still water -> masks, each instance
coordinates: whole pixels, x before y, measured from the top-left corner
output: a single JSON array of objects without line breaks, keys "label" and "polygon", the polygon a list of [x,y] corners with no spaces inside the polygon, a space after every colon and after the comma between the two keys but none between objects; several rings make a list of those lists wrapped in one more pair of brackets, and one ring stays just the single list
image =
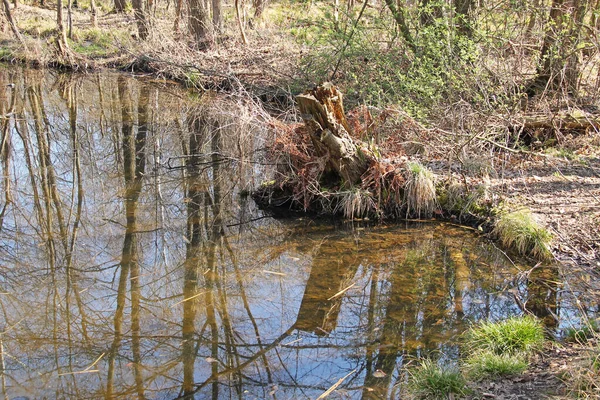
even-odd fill
[{"label": "still water", "polygon": [[329,398],[394,398],[405,379],[402,368],[418,358],[432,356],[451,363],[460,356],[460,335],[470,324],[483,319],[499,319],[523,312],[524,307],[554,323],[571,319],[558,290],[557,275],[536,279],[529,266],[517,264],[475,232],[447,224],[365,225],[306,219],[274,220],[258,210],[246,193],[272,174],[261,149],[277,132],[271,131],[254,104],[244,98],[207,95],[200,97],[163,82],[138,80],[118,74],[66,75],[6,66],[0,68],[0,110],[2,129],[2,193],[0,221],[0,313],[1,387],[4,398],[172,398],[315,399],[334,385],[338,385]]}]

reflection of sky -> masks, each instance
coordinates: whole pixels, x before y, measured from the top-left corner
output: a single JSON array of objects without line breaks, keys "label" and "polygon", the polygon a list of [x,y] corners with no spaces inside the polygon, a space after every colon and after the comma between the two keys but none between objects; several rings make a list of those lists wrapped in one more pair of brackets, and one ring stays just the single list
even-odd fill
[{"label": "reflection of sky", "polygon": [[[516,271],[494,247],[468,231],[445,225],[431,224],[389,227],[359,226],[355,228],[308,221],[279,221],[264,219],[240,226],[236,223],[263,216],[250,201],[244,210],[238,202],[240,190],[260,183],[262,168],[253,163],[240,172],[241,163],[222,164],[222,181],[215,185],[209,169],[202,180],[211,194],[220,186],[224,199],[222,206],[225,237],[218,240],[216,255],[219,283],[213,291],[216,301],[219,371],[226,369],[227,346],[235,348],[234,365],[247,361],[297,322],[311,272],[332,268],[349,273],[334,281],[317,282],[331,297],[347,288],[336,300],[319,299],[315,301],[340,308],[329,335],[295,330],[276,347],[243,369],[243,389],[248,397],[266,398],[276,385],[277,398],[314,398],[355,369],[343,386],[350,397],[359,397],[367,374],[367,345],[373,352],[373,366],[382,351],[395,351],[396,367],[391,372],[393,385],[406,357],[434,354],[451,363],[458,357],[457,337],[470,323],[484,319],[497,320],[520,312],[511,294]],[[11,396],[93,398],[101,395],[106,385],[108,355],[114,335],[113,328],[124,234],[124,180],[117,168],[120,142],[118,138],[120,109],[100,111],[97,82],[77,77],[80,104],[77,124],[82,130],[83,213],[72,262],[82,304],[77,304],[64,269],[64,255],[57,237],[58,267],[54,275],[48,271],[48,248],[35,216],[32,190],[21,144],[13,131],[15,207],[9,213],[2,232],[0,253],[2,292],[0,299],[7,316],[2,324],[8,391]],[[167,170],[163,164],[156,167],[149,161],[138,206],[137,237],[141,295],[141,354],[146,395],[152,398],[173,398],[179,393],[182,379],[182,294],[186,244],[186,211],[182,170]],[[65,217],[71,232],[74,220],[73,173],[65,104],[56,91],[45,90],[44,97],[51,129],[53,157]],[[155,108],[148,145],[148,160],[155,159],[154,151],[160,151],[163,162],[182,153],[173,117],[185,121],[187,106],[163,94],[155,93],[167,106]],[[115,386],[125,399],[135,394],[131,323],[131,296],[128,284],[123,324],[123,337],[116,363]],[[194,366],[195,383],[203,383],[211,375],[211,333],[207,321],[205,297],[200,295],[196,302],[195,341],[198,351]],[[116,90],[116,76],[102,76],[105,103],[109,104]],[[233,375],[220,377],[219,390],[224,398],[235,392]],[[205,293],[206,258],[200,256],[198,294]],[[224,132],[224,153],[236,151],[235,133]],[[89,342],[84,343],[81,309],[85,312]],[[571,320],[576,313],[561,308],[561,317]],[[209,385],[200,391],[197,398],[207,397],[213,388]],[[225,337],[225,319],[231,323],[232,338]],[[134,99],[139,84],[130,82]],[[214,221],[208,209],[207,227]],[[154,142],[161,142],[160,150],[152,148]]]}]

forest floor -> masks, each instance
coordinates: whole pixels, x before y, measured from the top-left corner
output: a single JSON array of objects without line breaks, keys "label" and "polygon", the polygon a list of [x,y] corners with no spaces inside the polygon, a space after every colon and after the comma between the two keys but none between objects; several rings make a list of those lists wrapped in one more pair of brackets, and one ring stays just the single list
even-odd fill
[{"label": "forest floor", "polygon": [[[255,32],[248,32],[250,44],[242,46],[234,30],[216,49],[201,54],[190,50],[189,39],[176,39],[161,32],[172,30],[171,26],[159,26],[149,42],[141,45],[132,35],[135,25],[132,14],[117,15],[101,9],[98,18],[98,28],[91,28],[89,10],[75,10],[73,17],[74,36],[70,46],[80,61],[81,69],[108,68],[145,70],[155,76],[182,81],[189,85],[219,87],[224,80],[234,78],[269,102],[282,93],[288,96],[288,108],[292,103],[290,93],[297,92],[301,85],[307,85],[298,66],[305,49],[281,38],[276,29],[265,26]],[[507,153],[508,162],[501,169],[490,175],[490,191],[501,194],[505,203],[511,206],[530,208],[539,222],[554,234],[552,253],[561,266],[563,274],[577,275],[582,285],[588,285],[588,295],[596,297],[600,301],[600,237],[600,132],[589,132],[583,135],[567,138],[560,145],[561,152],[554,153],[546,151]],[[536,360],[526,374],[510,379],[475,384],[484,398],[523,399],[562,398],[568,394],[565,372],[585,356],[587,347],[576,344],[553,345]],[[13,15],[26,38],[27,52],[14,40],[9,39],[10,33],[7,29],[0,43],[0,52],[4,61],[15,60],[44,65],[52,64],[53,53],[49,39],[54,33],[55,10],[19,4]]]}]

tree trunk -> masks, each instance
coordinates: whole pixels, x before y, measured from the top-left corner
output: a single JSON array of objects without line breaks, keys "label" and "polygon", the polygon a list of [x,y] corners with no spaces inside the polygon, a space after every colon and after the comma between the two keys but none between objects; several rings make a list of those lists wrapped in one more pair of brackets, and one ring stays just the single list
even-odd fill
[{"label": "tree trunk", "polygon": [[566,9],[566,0],[552,0],[551,10],[546,25],[544,37],[537,68],[537,75],[528,86],[527,93],[531,95],[544,90],[550,84],[555,83],[558,79],[561,70],[564,68],[565,60],[562,54],[563,50],[562,39],[563,33],[566,29],[565,23]]},{"label": "tree trunk", "polygon": [[349,133],[349,129],[344,112],[342,94],[331,83],[326,83],[316,88],[296,97],[297,102],[312,142],[315,148],[317,156],[329,156],[328,163],[329,170],[336,172],[347,184],[352,185],[360,182],[361,177],[368,167],[370,161],[374,159],[372,152],[364,145],[353,140]]},{"label": "tree trunk", "polygon": [[211,47],[213,43],[213,37],[212,28],[209,17],[209,11],[203,0],[189,0],[189,24],[190,32],[193,36],[196,45],[199,50],[205,50]]},{"label": "tree trunk", "polygon": [[214,29],[217,35],[219,35],[222,31],[223,27],[222,6],[222,0],[212,0],[212,20]]},{"label": "tree trunk", "polygon": [[68,38],[72,40],[72,12],[73,2],[72,0],[68,0],[67,5],[67,13],[68,33]]},{"label": "tree trunk", "polygon": [[406,21],[405,13],[403,7],[396,5],[395,0],[385,0],[385,2],[391,12],[393,17],[396,22],[405,41],[414,52],[416,49],[415,43]]},{"label": "tree trunk", "polygon": [[144,5],[142,0],[132,0],[132,5],[134,10],[134,14],[138,30],[138,35],[141,40],[146,40],[148,36],[148,28],[147,24],[146,15],[143,5]]},{"label": "tree trunk", "polygon": [[236,17],[242,41],[243,45],[247,45],[247,38],[245,32],[244,25],[241,16],[239,0],[234,0],[235,5]]},{"label": "tree trunk", "polygon": [[455,26],[460,33],[471,38],[473,31],[469,14],[473,5],[473,0],[454,0],[455,16]]},{"label": "tree trunk", "polygon": [[124,13],[125,11],[126,4],[126,0],[114,0],[114,12],[119,13]]},{"label": "tree trunk", "polygon": [[94,28],[97,27],[97,9],[96,5],[95,0],[90,0],[91,18],[91,23]]},{"label": "tree trunk", "polygon": [[181,12],[183,3],[183,0],[176,0],[175,18],[174,21],[174,27],[173,29],[175,34],[179,34],[179,25],[181,16]]},{"label": "tree trunk", "polygon": [[10,8],[10,5],[8,0],[3,0],[4,9],[6,17],[9,23],[11,29],[16,38],[22,43],[20,44],[24,44],[24,41],[19,31],[15,21],[12,16]]},{"label": "tree trunk", "polygon": [[59,52],[61,56],[66,56],[68,52],[68,44],[66,34],[66,32],[63,21],[64,20],[63,15],[63,0],[57,0],[57,29],[58,33],[57,44]]},{"label": "tree trunk", "polygon": [[253,5],[255,9],[254,16],[255,20],[261,17],[264,10],[266,6],[267,1],[265,0],[253,0]]},{"label": "tree trunk", "polygon": [[579,72],[579,56],[581,52],[577,48],[581,38],[582,29],[585,15],[587,11],[587,0],[573,0],[573,16],[571,22],[572,25],[565,44],[567,57],[565,75],[567,85],[569,93],[576,94],[578,90]]}]

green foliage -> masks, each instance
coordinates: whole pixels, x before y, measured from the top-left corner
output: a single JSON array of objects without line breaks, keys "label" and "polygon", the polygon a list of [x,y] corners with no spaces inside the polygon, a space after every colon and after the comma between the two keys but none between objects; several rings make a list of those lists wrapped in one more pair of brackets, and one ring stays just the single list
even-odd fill
[{"label": "green foliage", "polygon": [[511,375],[517,375],[525,371],[528,365],[527,361],[522,356],[511,354],[497,354],[491,351],[484,350],[471,354],[467,359],[465,363],[468,376],[474,380],[478,380],[486,378],[494,378]]},{"label": "green foliage", "polygon": [[[352,10],[335,21],[331,13],[323,12],[321,18],[308,25],[315,27],[309,37],[302,37],[302,42],[309,44],[310,51],[303,63],[309,79],[313,81],[334,80],[343,87],[349,98],[379,106],[391,104],[398,104],[413,116],[420,119],[426,118],[440,103],[457,96],[478,102],[483,98],[477,89],[468,94],[476,75],[479,82],[487,80],[485,71],[479,67],[480,50],[474,39],[461,33],[452,26],[447,18],[433,18],[426,26],[420,26],[412,36],[412,43],[407,43],[400,34],[390,12],[379,13],[376,9],[367,8],[358,20],[359,10]],[[439,9],[442,14],[448,3],[432,1],[428,6]],[[418,14],[406,14],[417,23]]]},{"label": "green foliage", "polygon": [[451,395],[457,395],[461,396],[466,395],[468,391],[466,385],[465,379],[459,371],[453,368],[441,367],[431,360],[424,360],[419,367],[411,371],[408,383],[408,389],[411,395],[417,399],[441,399],[450,398]]},{"label": "green foliage", "polygon": [[480,352],[488,352],[498,355],[522,355],[526,356],[542,348],[545,339],[543,326],[541,322],[535,318],[530,316],[515,317],[499,322],[483,322],[467,331],[465,335],[465,340],[473,354]]},{"label": "green foliage", "polygon": [[552,254],[548,248],[553,237],[548,231],[538,225],[531,214],[529,210],[519,210],[509,213],[501,214],[495,225],[494,234],[498,236],[502,244],[507,247],[515,249],[520,254],[533,257],[542,260],[552,260]]}]

